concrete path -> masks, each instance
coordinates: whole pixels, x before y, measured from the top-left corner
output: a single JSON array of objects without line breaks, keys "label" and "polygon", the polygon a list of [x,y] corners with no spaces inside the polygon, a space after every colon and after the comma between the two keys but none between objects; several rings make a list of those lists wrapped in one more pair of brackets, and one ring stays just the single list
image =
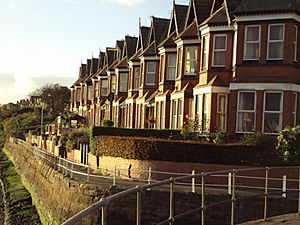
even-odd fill
[{"label": "concrete path", "polygon": [[286,214],[288,215],[284,215],[270,218],[268,221],[261,221],[249,222],[241,224],[239,225],[300,225],[300,215],[294,214]]}]

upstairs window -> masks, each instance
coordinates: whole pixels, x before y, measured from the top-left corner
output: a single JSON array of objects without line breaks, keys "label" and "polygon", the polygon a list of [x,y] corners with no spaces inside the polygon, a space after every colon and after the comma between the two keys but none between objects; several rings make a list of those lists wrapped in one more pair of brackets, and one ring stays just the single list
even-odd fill
[{"label": "upstairs window", "polygon": [[99,83],[100,82],[96,82],[94,83],[95,91],[95,97],[99,97],[99,85],[98,87]]},{"label": "upstairs window", "polygon": [[246,26],[245,30],[245,34],[244,53],[244,60],[257,60],[259,59],[260,51],[260,26]]},{"label": "upstairs window", "polygon": [[176,68],[176,54],[171,54],[169,55],[168,56],[168,67],[167,80],[175,80]]},{"label": "upstairs window", "polygon": [[76,89],[76,100],[79,102],[81,99],[81,93],[80,89]]},{"label": "upstairs window", "polygon": [[88,86],[88,100],[91,100],[93,97],[93,86]]},{"label": "upstairs window", "polygon": [[140,68],[139,67],[135,67],[134,72],[134,89],[135,89],[139,88],[140,84]]},{"label": "upstairs window", "polygon": [[294,28],[294,32],[293,45],[293,55],[294,53],[293,58],[294,59],[292,60],[297,61],[297,50],[298,44],[297,46],[298,32],[298,28],[295,24]]},{"label": "upstairs window", "polygon": [[202,40],[202,44],[203,42],[202,47],[202,70],[206,70],[208,67],[208,56],[209,42],[209,38],[208,36],[204,36]]},{"label": "upstairs window", "polygon": [[196,74],[197,58],[197,52],[198,48],[196,47],[187,47],[186,50],[185,67],[185,75],[194,75]]},{"label": "upstairs window", "polygon": [[107,91],[108,87],[108,81],[106,80],[101,80],[101,96],[107,96],[107,95],[108,89]]},{"label": "upstairs window", "polygon": [[214,37],[214,41],[213,58],[213,66],[221,66],[219,67],[225,66],[226,62],[226,59],[227,37],[226,35],[215,35]]},{"label": "upstairs window", "polygon": [[181,76],[182,66],[182,55],[183,49],[182,47],[178,49],[177,60],[177,77],[180,77]]},{"label": "upstairs window", "polygon": [[268,34],[268,59],[273,60],[281,60],[283,59],[284,49],[284,25],[282,24],[271,24],[273,25],[269,25]]},{"label": "upstairs window", "polygon": [[147,69],[146,84],[149,85],[155,85],[155,73],[156,63],[152,62],[148,62],[150,63],[147,63]]},{"label": "upstairs window", "polygon": [[297,97],[297,93],[295,92],[294,91],[293,96],[292,103],[294,104],[293,107],[292,114],[293,122],[293,126],[296,127],[297,125],[297,108],[298,104],[297,103],[298,98]]},{"label": "upstairs window", "polygon": [[120,79],[119,84],[120,86],[119,91],[122,92],[127,92],[128,90],[128,73],[120,73],[119,77]]},{"label": "upstairs window", "polygon": [[111,77],[111,92],[114,92],[112,93],[116,92],[116,77],[117,76],[113,75]]}]

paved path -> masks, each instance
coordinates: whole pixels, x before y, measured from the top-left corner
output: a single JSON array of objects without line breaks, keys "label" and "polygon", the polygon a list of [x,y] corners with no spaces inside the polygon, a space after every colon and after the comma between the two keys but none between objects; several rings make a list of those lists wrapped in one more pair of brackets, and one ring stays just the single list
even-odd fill
[{"label": "paved path", "polygon": [[284,215],[275,217],[268,219],[268,221],[261,221],[251,222],[240,224],[241,225],[300,225],[300,215],[294,214],[286,214],[288,215]]}]

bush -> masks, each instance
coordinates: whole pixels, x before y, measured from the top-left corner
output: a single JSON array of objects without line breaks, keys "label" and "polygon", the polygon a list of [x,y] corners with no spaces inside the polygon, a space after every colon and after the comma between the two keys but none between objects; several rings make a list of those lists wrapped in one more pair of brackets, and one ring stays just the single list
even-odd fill
[{"label": "bush", "polygon": [[273,149],[247,145],[235,144],[206,144],[193,141],[179,141],[137,137],[129,137],[103,136],[97,138],[97,150],[96,155],[101,156],[106,156],[119,157],[127,159],[148,160],[168,161],[177,162],[205,163],[216,164],[240,165],[255,166],[272,166],[280,164],[275,148]]},{"label": "bush", "polygon": [[67,150],[72,150],[76,148],[77,147],[78,139],[81,138],[88,138],[89,134],[89,130],[87,129],[82,129],[78,130],[72,130],[63,132],[60,138],[60,143],[63,148]]},{"label": "bush", "polygon": [[101,126],[106,127],[112,127],[114,125],[113,121],[112,121],[108,119],[105,119],[101,121]]},{"label": "bush", "polygon": [[281,159],[282,160],[286,163],[290,165],[299,165],[300,163],[300,126],[296,126],[298,127],[290,128],[292,127],[287,127],[283,130],[281,132],[277,139],[278,140],[277,149]]},{"label": "bush", "polygon": [[182,139],[181,132],[180,130],[171,130],[167,129],[163,130],[145,129],[129,129],[125,128],[105,127],[92,127],[93,131],[92,132],[93,136],[114,136],[135,137],[151,137],[169,139]]}]

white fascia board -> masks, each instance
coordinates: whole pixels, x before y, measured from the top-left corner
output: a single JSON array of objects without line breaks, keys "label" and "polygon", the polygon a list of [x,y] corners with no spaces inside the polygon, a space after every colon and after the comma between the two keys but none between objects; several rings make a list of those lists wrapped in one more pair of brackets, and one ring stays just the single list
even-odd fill
[{"label": "white fascia board", "polygon": [[177,93],[171,94],[171,100],[181,99],[184,98],[184,94],[186,94],[184,92],[181,92]]},{"label": "white fascia board", "polygon": [[170,52],[174,52],[174,53],[178,50],[175,48],[161,48],[160,47],[159,52],[160,55],[166,53]]},{"label": "white fascia board", "polygon": [[200,27],[201,36],[202,36],[209,33],[210,32],[217,32],[230,31],[234,31],[234,26],[216,26],[212,27],[206,26],[202,26],[204,27]]},{"label": "white fascia board", "polygon": [[281,14],[276,14],[258,15],[252,15],[240,16],[236,16],[236,21],[239,22],[245,22],[262,21],[277,20],[281,20],[292,19],[297,21],[300,22],[300,16],[295,13],[283,13]]},{"label": "white fascia board", "polygon": [[135,104],[135,99],[133,98],[129,98],[131,99],[125,99],[125,104]]},{"label": "white fascia board", "polygon": [[229,89],[232,90],[274,90],[287,91],[300,92],[300,85],[291,83],[231,83]]},{"label": "white fascia board", "polygon": [[202,87],[198,88],[200,87],[197,88],[197,87],[193,89],[193,95],[198,95],[208,93],[220,93],[229,94],[230,92],[229,87],[225,87],[211,86],[207,86],[209,87],[200,88]]}]

